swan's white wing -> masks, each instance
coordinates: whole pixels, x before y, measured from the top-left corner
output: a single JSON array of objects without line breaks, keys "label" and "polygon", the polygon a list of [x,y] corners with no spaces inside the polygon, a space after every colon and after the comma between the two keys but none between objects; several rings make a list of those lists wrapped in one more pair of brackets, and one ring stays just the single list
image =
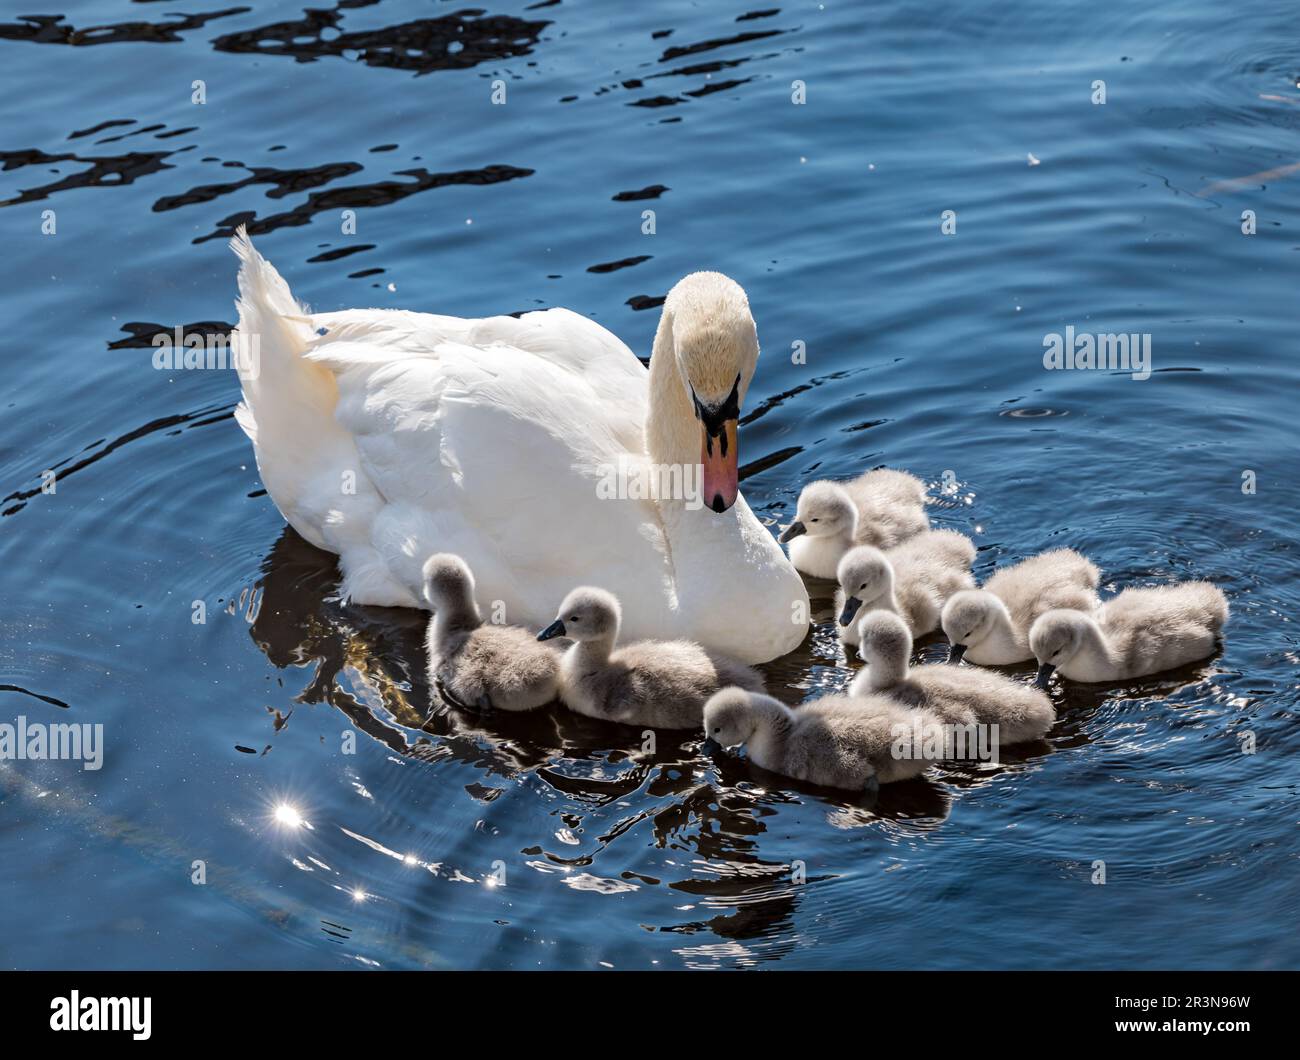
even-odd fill
[{"label": "swan's white wing", "polygon": [[564,594],[579,583],[601,584],[618,594],[639,625],[662,625],[664,547],[655,506],[647,501],[601,498],[597,484],[620,464],[645,461],[641,444],[648,374],[621,342],[594,323],[562,309],[472,322],[404,313],[340,314],[312,319],[321,331],[306,356],[332,369],[340,388],[336,420],[355,440],[359,461],[358,476],[384,500],[380,512],[364,511],[365,525],[351,519],[346,502],[331,531],[346,573],[345,591],[360,603],[418,604],[421,564],[434,551],[457,551],[475,572],[480,603],[505,602],[507,621],[537,624],[549,621]]}]

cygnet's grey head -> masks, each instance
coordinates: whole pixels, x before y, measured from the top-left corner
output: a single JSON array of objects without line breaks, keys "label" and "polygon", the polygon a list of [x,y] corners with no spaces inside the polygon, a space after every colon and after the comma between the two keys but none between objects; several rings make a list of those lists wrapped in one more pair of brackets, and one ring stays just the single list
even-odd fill
[{"label": "cygnet's grey head", "polygon": [[424,592],[426,600],[435,611],[454,611],[462,609],[473,600],[474,582],[470,569],[463,559],[454,554],[442,553],[431,556],[423,566]]},{"label": "cygnet's grey head", "polygon": [[998,611],[1004,609],[996,596],[984,590],[961,590],[948,599],[941,616],[941,626],[951,645],[949,663],[957,663],[971,646],[979,644],[992,632]]},{"label": "cygnet's grey head", "polygon": [[706,702],[704,709],[704,736],[723,747],[733,747],[746,743],[752,736],[757,723],[756,716],[751,700],[751,693],[741,688],[732,686],[718,691]]},{"label": "cygnet's grey head", "polygon": [[538,639],[545,640],[562,636],[578,641],[611,640],[616,639],[621,619],[621,607],[615,595],[603,589],[592,587],[579,587],[567,595],[558,612],[556,619],[539,634]]},{"label": "cygnet's grey head", "polygon": [[871,546],[859,546],[848,551],[841,559],[837,569],[837,579],[845,597],[843,609],[838,618],[840,626],[848,626],[863,605],[870,605],[883,597],[889,597],[893,592],[894,577],[892,565],[883,552]]},{"label": "cygnet's grey head", "polygon": [[1029,646],[1039,664],[1036,684],[1041,688],[1046,688],[1052,674],[1058,667],[1067,663],[1082,647],[1087,630],[1089,618],[1079,611],[1061,609],[1046,612],[1035,621],[1029,632]]},{"label": "cygnet's grey head", "polygon": [[873,674],[901,676],[906,670],[912,647],[912,637],[906,624],[894,611],[874,610],[861,619],[858,629],[860,641],[859,646],[859,656],[868,664]]},{"label": "cygnet's grey head", "polygon": [[795,519],[780,536],[780,541],[784,543],[804,534],[810,537],[819,537],[853,533],[856,522],[856,509],[850,496],[843,488],[833,482],[814,482],[804,488],[798,500]]}]

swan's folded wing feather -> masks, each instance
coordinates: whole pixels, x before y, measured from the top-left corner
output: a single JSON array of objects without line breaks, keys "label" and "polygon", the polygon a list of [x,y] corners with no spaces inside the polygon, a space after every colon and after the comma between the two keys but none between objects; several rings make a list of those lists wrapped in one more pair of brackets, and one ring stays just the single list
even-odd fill
[{"label": "swan's folded wing feather", "polygon": [[627,409],[629,395],[634,396],[635,414],[606,417],[624,448],[634,452],[643,451],[645,396],[648,373],[628,347],[611,332],[595,322],[567,309],[558,308],[524,314],[518,318],[500,316],[478,321],[469,338],[469,344],[477,347],[508,346],[531,354],[564,371],[579,374],[599,402],[612,402],[622,409]]},{"label": "swan's folded wing feather", "polygon": [[304,355],[308,360],[323,364],[337,373],[354,364],[386,362],[395,359],[436,357],[436,347],[442,342],[466,342],[478,321],[402,310],[354,309],[328,313],[316,313],[307,318],[312,334]]},{"label": "swan's folded wing feather", "polygon": [[563,595],[580,581],[602,584],[619,594],[635,594],[624,606],[659,617],[665,601],[646,599],[646,563],[663,563],[664,548],[651,503],[601,498],[597,485],[616,471],[620,462],[644,461],[644,454],[629,451],[628,437],[640,438],[647,373],[605,372],[600,361],[581,373],[570,363],[509,345],[472,346],[444,341],[429,356],[391,357],[381,362],[346,350],[353,343],[339,342],[333,358],[339,386],[338,420],[355,438],[363,473],[388,504],[371,529],[371,543],[399,582],[419,585],[419,567],[432,551],[458,551],[474,569],[481,602],[506,601],[509,621],[536,624],[549,620]]}]

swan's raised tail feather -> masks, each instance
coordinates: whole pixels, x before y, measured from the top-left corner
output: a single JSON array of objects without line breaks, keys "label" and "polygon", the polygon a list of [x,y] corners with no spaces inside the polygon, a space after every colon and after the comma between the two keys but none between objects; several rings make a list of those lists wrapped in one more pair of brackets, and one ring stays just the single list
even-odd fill
[{"label": "swan's raised tail feather", "polygon": [[253,443],[262,481],[281,512],[300,534],[319,547],[325,547],[319,518],[308,514],[312,506],[303,496],[312,477],[321,471],[321,461],[332,455],[329,442],[342,432],[334,417],[338,396],[336,380],[327,368],[311,363],[302,356],[313,333],[307,311],[293,297],[285,280],[256,250],[242,225],[229,244],[240,260],[237,341],[246,368],[239,373],[244,399],[236,411],[237,421]]}]

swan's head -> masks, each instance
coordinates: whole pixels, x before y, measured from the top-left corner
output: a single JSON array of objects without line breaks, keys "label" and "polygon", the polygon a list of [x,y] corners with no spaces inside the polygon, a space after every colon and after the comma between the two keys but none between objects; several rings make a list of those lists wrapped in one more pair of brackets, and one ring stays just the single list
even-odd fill
[{"label": "swan's head", "polygon": [[949,663],[956,663],[960,661],[967,649],[982,642],[993,631],[999,612],[1005,611],[1005,605],[990,592],[977,589],[959,591],[949,598],[941,613],[941,626],[950,643]]},{"label": "swan's head", "polygon": [[797,504],[795,521],[790,524],[780,536],[780,541],[784,543],[802,535],[813,537],[852,535],[856,527],[857,512],[851,497],[842,487],[833,482],[824,481],[808,484],[801,493]]},{"label": "swan's head", "polygon": [[848,626],[863,605],[892,595],[894,581],[893,566],[883,552],[871,546],[860,546],[852,549],[843,556],[837,568],[837,579],[845,597],[843,609],[838,619],[840,626]]},{"label": "swan's head", "polygon": [[621,619],[621,609],[617,598],[611,593],[603,589],[591,587],[580,587],[569,593],[560,607],[557,618],[538,635],[538,640],[546,640],[561,636],[578,641],[609,640],[616,639]]},{"label": "swan's head", "polygon": [[859,624],[859,655],[874,672],[882,674],[905,674],[912,649],[912,638],[906,623],[894,612],[877,610],[868,613]]},{"label": "swan's head", "polygon": [[738,494],[738,466],[737,433],[740,411],[755,369],[759,351],[756,328],[744,290],[730,278],[715,272],[694,272],[675,284],[665,300],[664,317],[671,325],[672,350],[676,366],[698,424],[703,500],[715,512],[723,512],[734,504]]},{"label": "swan's head", "polygon": [[747,743],[754,734],[757,724],[757,717],[749,691],[733,686],[718,691],[706,703],[704,709],[704,734],[706,738],[725,748],[738,746]]},{"label": "swan's head", "polygon": [[1083,647],[1089,619],[1080,611],[1061,609],[1046,612],[1035,621],[1030,630],[1029,637],[1030,648],[1039,664],[1036,684],[1041,688],[1047,688],[1051,675],[1058,667],[1067,663]]},{"label": "swan's head", "polygon": [[435,611],[458,608],[473,597],[474,581],[469,567],[461,557],[448,553],[432,555],[425,563],[423,569],[423,588],[425,599]]}]

